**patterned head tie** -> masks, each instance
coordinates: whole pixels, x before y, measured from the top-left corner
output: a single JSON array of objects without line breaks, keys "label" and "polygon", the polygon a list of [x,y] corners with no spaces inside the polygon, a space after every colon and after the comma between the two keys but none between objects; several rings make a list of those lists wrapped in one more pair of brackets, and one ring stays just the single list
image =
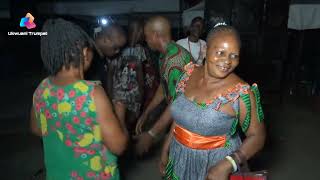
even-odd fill
[{"label": "patterned head tie", "polygon": [[226,26],[228,25],[224,22],[220,22],[216,24],[213,28],[215,28],[219,26]]}]

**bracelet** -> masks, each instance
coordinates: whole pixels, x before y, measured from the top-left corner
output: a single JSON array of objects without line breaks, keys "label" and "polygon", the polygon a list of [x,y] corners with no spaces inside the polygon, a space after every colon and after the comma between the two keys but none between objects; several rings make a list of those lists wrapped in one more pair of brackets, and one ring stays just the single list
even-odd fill
[{"label": "bracelet", "polygon": [[233,172],[236,172],[238,168],[237,169],[237,165],[234,159],[230,156],[226,156],[225,158],[231,163],[233,168]]},{"label": "bracelet", "polygon": [[233,159],[235,162],[237,166],[237,169],[240,170],[241,170],[241,163],[242,165],[241,159],[240,159],[238,154],[236,153],[234,153],[230,155]]},{"label": "bracelet", "polygon": [[153,138],[156,138],[156,134],[150,129],[147,133]]}]

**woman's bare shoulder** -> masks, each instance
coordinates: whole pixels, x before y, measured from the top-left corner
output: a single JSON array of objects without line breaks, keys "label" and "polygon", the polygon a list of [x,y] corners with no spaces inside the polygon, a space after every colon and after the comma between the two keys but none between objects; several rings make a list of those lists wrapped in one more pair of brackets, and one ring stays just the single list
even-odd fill
[{"label": "woman's bare shoulder", "polygon": [[231,85],[235,86],[239,84],[246,85],[250,85],[240,77],[237,75],[233,73],[234,74],[231,74],[228,80],[228,84]]}]

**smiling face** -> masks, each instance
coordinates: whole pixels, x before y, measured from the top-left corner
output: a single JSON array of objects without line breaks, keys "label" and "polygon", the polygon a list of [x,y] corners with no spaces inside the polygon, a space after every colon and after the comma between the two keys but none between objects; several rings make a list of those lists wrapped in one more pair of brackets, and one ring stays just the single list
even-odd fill
[{"label": "smiling face", "polygon": [[206,57],[207,57],[205,66],[207,69],[208,74],[212,77],[216,78],[221,79],[225,78],[232,73],[239,63],[240,44],[235,34],[230,32],[221,32],[216,34],[210,38],[207,44],[208,46],[207,53]]}]

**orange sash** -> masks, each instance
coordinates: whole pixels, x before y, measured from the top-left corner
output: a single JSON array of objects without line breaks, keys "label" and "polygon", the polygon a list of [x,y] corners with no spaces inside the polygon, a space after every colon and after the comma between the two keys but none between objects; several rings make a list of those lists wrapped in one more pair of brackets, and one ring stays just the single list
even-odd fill
[{"label": "orange sash", "polygon": [[177,125],[176,125],[173,132],[175,137],[177,140],[177,141],[186,146],[193,149],[199,149],[204,150],[213,149],[217,148],[224,147],[226,142],[226,136],[204,136],[196,134],[181,127]]}]

